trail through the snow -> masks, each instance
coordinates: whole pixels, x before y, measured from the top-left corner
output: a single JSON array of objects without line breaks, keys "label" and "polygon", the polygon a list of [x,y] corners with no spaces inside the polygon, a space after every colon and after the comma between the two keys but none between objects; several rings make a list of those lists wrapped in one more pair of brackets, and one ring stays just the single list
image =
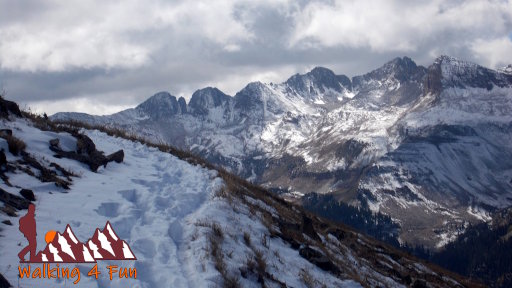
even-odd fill
[{"label": "trail through the snow", "polygon": [[[185,271],[189,266],[186,262],[190,258],[185,255],[182,238],[187,225],[192,224],[186,218],[198,209],[222,183],[214,171],[191,165],[173,156],[131,141],[109,137],[97,131],[85,132],[95,143],[98,148],[106,153],[123,149],[125,154],[124,163],[111,163],[105,168],[101,167],[97,173],[93,173],[85,166],[75,161],[64,159],[56,159],[48,148],[48,140],[55,138],[63,138],[61,142],[73,142],[73,138],[68,135],[45,132],[43,138],[40,131],[21,123],[16,123],[15,134],[26,142],[29,152],[39,158],[49,159],[80,174],[80,178],[75,178],[70,193],[57,193],[55,187],[40,182],[36,179],[20,175],[10,175],[12,183],[21,187],[33,189],[36,194],[36,216],[38,235],[38,249],[44,248],[44,234],[50,230],[64,231],[65,225],[69,223],[80,240],[85,241],[92,236],[96,228],[102,228],[108,219],[119,237],[127,241],[137,258],[137,261],[98,261],[98,269],[103,272],[98,281],[92,280],[86,276],[92,265],[78,265],[83,275],[80,284],[89,287],[124,287],[129,286],[142,287],[160,287],[159,283],[165,283],[170,287],[189,287],[190,278],[196,271]],[[0,272],[10,280],[17,279],[18,247],[13,243],[25,243],[23,236],[17,229],[17,224],[6,228],[1,232],[0,250],[2,257]],[[137,280],[117,279],[109,280],[106,266],[111,264],[137,268]],[[39,281],[20,279],[21,287],[53,287],[57,286],[66,287],[70,285],[69,281]],[[16,194],[8,187],[1,187]],[[17,223],[16,217],[12,222]]]}]

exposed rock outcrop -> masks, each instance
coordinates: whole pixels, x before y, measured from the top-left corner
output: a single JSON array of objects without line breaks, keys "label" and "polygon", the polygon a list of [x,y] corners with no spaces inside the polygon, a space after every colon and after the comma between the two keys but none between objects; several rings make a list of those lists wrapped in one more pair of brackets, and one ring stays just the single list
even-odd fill
[{"label": "exposed rock outcrop", "polygon": [[18,117],[22,117],[22,115],[18,105],[14,102],[8,100],[2,99],[4,98],[0,96],[0,117],[3,118],[8,118],[9,114],[13,114]]},{"label": "exposed rock outcrop", "polygon": [[12,207],[18,210],[27,209],[30,203],[30,201],[24,198],[10,193],[0,188],[0,202],[3,202],[7,207],[7,205]]},{"label": "exposed rock outcrop", "polygon": [[33,191],[29,189],[21,189],[19,193],[26,199],[30,201],[36,201],[35,196]]},{"label": "exposed rock outcrop", "polygon": [[71,159],[87,164],[91,170],[91,171],[96,172],[100,166],[106,167],[108,163],[114,161],[117,163],[121,163],[124,158],[124,151],[120,150],[116,152],[109,155],[105,156],[103,151],[97,150],[95,145],[93,141],[87,136],[76,132],[73,136],[77,139],[76,147],[76,151],[65,151],[60,147],[59,143],[59,139],[53,139],[49,141],[49,149],[56,153],[55,157],[62,157]]}]

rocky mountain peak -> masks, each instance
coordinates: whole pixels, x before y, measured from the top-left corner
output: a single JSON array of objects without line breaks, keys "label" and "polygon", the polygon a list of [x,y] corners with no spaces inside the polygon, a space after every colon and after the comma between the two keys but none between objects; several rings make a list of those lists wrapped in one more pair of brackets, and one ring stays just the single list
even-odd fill
[{"label": "rocky mountain peak", "polygon": [[207,114],[209,109],[217,107],[222,106],[231,101],[232,98],[224,93],[218,89],[213,87],[205,87],[207,88],[200,89],[194,92],[189,103],[190,112],[197,114],[203,115]]},{"label": "rocky mountain peak", "polygon": [[462,88],[466,87],[483,88],[490,90],[495,86],[499,87],[503,87],[512,85],[512,78],[507,75],[503,75],[498,72],[468,61],[460,60],[454,57],[443,55],[435,59],[433,66],[439,66],[441,71],[443,87],[457,87]]},{"label": "rocky mountain peak", "polygon": [[371,103],[371,105],[384,106],[399,106],[410,103],[418,98],[422,93],[423,80],[428,70],[422,66],[418,66],[414,61],[407,57],[398,57],[386,63],[381,67],[361,76],[357,76],[353,78],[352,82],[354,90],[358,99],[364,99],[364,103]]},{"label": "rocky mountain peak", "polygon": [[337,75],[332,71],[323,67],[316,67],[306,74],[296,74],[288,79],[285,83],[291,89],[295,91],[299,94],[308,95],[316,95],[325,93],[329,89],[338,92],[342,92],[345,90],[351,90],[351,81],[346,75]]},{"label": "rocky mountain peak", "polygon": [[184,113],[180,107],[176,98],[176,97],[167,92],[159,92],[154,95],[136,107],[137,110],[141,111],[155,119],[164,119],[172,116],[178,114]]},{"label": "rocky mountain peak", "polygon": [[407,57],[398,57],[386,63],[381,67],[367,74],[370,78],[382,80],[384,79],[388,79],[391,77],[399,81],[400,82],[404,82],[418,77],[418,73],[422,77],[426,68],[417,65],[413,60]]},{"label": "rocky mountain peak", "polygon": [[266,88],[266,86],[262,82],[256,81],[258,82],[252,82],[245,86],[241,91],[237,92],[234,98],[235,104],[235,108],[239,108],[243,110],[250,110],[262,105],[263,103],[263,98]]},{"label": "rocky mountain peak", "polygon": [[498,69],[498,72],[505,74],[512,75],[512,64],[510,64],[506,66]]},{"label": "rocky mountain peak", "polygon": [[452,63],[465,62],[457,58],[447,55],[441,55],[434,60],[434,64],[439,63],[439,64],[444,63]]}]

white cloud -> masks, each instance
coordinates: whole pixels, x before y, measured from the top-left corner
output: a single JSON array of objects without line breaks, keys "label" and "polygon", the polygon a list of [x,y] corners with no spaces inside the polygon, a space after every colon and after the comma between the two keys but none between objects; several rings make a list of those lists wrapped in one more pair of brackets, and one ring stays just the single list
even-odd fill
[{"label": "white cloud", "polygon": [[490,41],[481,39],[478,39],[472,43],[471,48],[476,55],[482,65],[494,68],[500,68],[501,66],[505,66],[512,63],[512,40],[508,37],[504,37]]},{"label": "white cloud", "polygon": [[110,103],[105,103],[101,100],[84,97],[80,98],[67,99],[48,101],[49,100],[41,101],[36,101],[24,103],[19,103],[23,109],[30,109],[32,112],[40,114],[45,113],[51,115],[55,113],[64,111],[69,112],[82,112],[86,111],[89,113],[96,115],[108,115],[136,106],[134,105],[117,105]]},{"label": "white cloud", "polygon": [[[485,35],[490,38],[499,37],[510,32],[510,26],[512,22],[512,3],[508,1],[479,1],[481,0],[452,2],[446,1],[381,1],[377,0],[365,1],[345,1],[337,0],[332,3],[314,2],[309,3],[304,9],[295,15],[295,29],[290,38],[290,47],[297,47],[305,46],[368,48],[375,52],[385,52],[389,51],[406,52],[416,51],[425,45],[434,46],[443,46],[464,45],[470,43],[476,35]],[[444,41],[437,43],[433,41]],[[435,43],[425,43],[429,41]]]},{"label": "white cloud", "polygon": [[[0,23],[0,65],[2,69],[29,71],[61,71],[71,68],[134,68],[150,63],[152,54],[164,45],[183,46],[187,39],[204,39],[217,43],[231,42],[232,47],[236,47],[236,42],[249,40],[252,36],[240,21],[235,20],[232,14],[234,1],[189,1],[177,2],[133,0],[125,1],[53,1],[49,8],[38,13],[35,17]],[[155,31],[159,35],[146,39],[144,33],[150,34]],[[137,33],[143,36],[137,38]]]}]

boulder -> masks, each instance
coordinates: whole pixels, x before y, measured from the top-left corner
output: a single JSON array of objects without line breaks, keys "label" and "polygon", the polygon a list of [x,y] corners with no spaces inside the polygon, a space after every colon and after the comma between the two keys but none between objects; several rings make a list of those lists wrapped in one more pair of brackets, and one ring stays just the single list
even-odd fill
[{"label": "boulder", "polygon": [[307,215],[303,214],[302,232],[306,235],[316,240],[320,240],[320,238],[314,229],[312,220]]},{"label": "boulder", "polygon": [[0,171],[2,171],[5,169],[1,169],[3,167],[7,165],[7,160],[4,149],[1,149],[0,151]]},{"label": "boulder", "polygon": [[4,137],[5,136],[12,136],[12,130],[10,129],[0,129],[0,136]]},{"label": "boulder", "polygon": [[29,189],[21,189],[19,193],[26,199],[30,201],[36,201],[35,196],[33,191]]},{"label": "boulder", "polygon": [[335,273],[339,272],[338,268],[320,251],[309,247],[310,246],[304,246],[306,247],[301,247],[299,250],[299,255],[318,267],[323,270]]},{"label": "boulder", "polygon": [[109,162],[114,161],[117,163],[119,163],[123,162],[124,156],[124,152],[122,149],[118,151],[107,156],[107,158]]},{"label": "boulder", "polygon": [[22,115],[18,105],[14,102],[6,100],[1,97],[0,98],[0,117],[4,118],[8,118],[9,114],[14,114],[15,116],[22,117]]},{"label": "boulder", "polygon": [[4,288],[3,287],[7,288],[9,287],[13,287],[1,273],[0,276],[0,287]]},{"label": "boulder", "polygon": [[30,203],[28,200],[19,196],[14,195],[0,188],[0,202],[2,202],[18,210],[27,209]]},{"label": "boulder", "polygon": [[96,147],[93,141],[87,136],[83,134],[75,134],[77,135],[72,135],[77,139],[76,148],[76,152],[79,154],[90,154],[96,151]]},{"label": "boulder", "polygon": [[52,139],[49,141],[50,147],[57,147],[57,148],[61,146],[59,146],[60,144],[60,140],[57,138],[53,139]]},{"label": "boulder", "polygon": [[91,171],[96,172],[99,167],[102,166],[106,167],[107,163],[114,161],[118,163],[122,162],[124,158],[124,151],[120,150],[107,156],[105,156],[103,152],[96,149],[94,142],[90,138],[85,135],[79,134],[74,135],[77,139],[77,151],[65,151],[61,149],[59,145],[55,145],[59,141],[52,141],[57,139],[50,140],[50,144],[49,149],[56,153],[55,157],[60,158],[67,158],[71,159],[87,164],[91,170]]}]

